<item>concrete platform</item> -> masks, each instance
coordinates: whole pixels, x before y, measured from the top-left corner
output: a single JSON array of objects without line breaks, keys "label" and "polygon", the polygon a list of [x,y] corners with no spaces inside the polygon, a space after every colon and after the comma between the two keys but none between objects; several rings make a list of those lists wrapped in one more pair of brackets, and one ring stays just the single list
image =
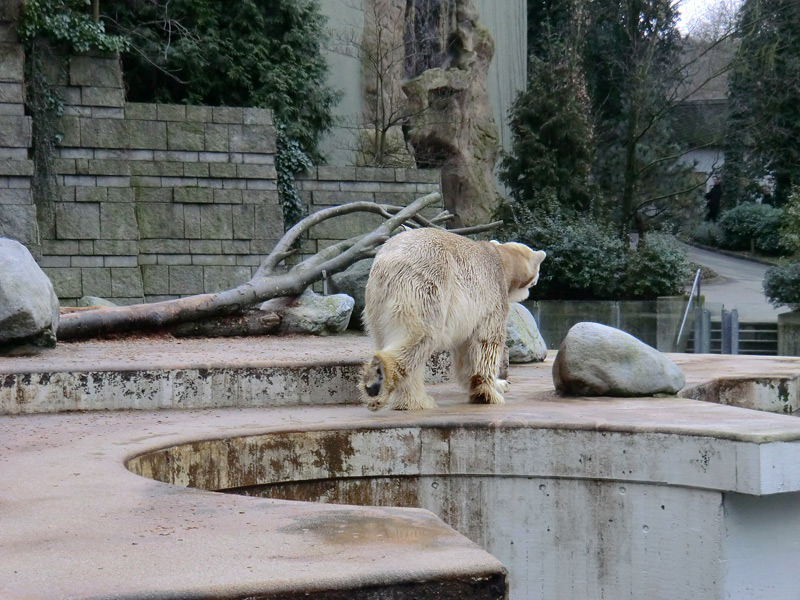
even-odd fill
[{"label": "concrete platform", "polygon": [[[0,415],[0,598],[504,598],[508,566],[512,598],[794,598],[800,582],[794,559],[800,552],[800,419],[684,398],[612,399],[559,398],[552,392],[551,359],[541,365],[512,367],[506,406],[465,405],[463,394],[447,383],[430,386],[441,407],[432,411],[371,413],[358,405],[331,404],[328,389],[309,382],[298,394],[306,405],[283,406],[267,393],[244,406],[207,408],[208,391],[185,385],[178,394],[187,408]],[[256,378],[260,369],[327,369],[339,364],[348,374],[370,352],[366,339],[317,338],[175,341],[143,338],[135,341],[66,344],[35,357],[0,358],[0,383],[6,410],[18,396],[52,398],[53,374],[126,373],[133,383],[162,367],[173,373],[173,396],[192,371],[209,381],[238,368]],[[748,383],[786,381],[791,388],[800,373],[800,359],[676,355],[692,389],[726,388],[721,376]],[[332,487],[349,504],[399,503],[412,492],[421,509],[327,504],[276,499],[330,500]],[[256,488],[262,497],[220,494],[209,490]],[[95,401],[110,397],[100,384],[75,389],[92,391]],[[134,475],[125,465],[161,480]]]}]

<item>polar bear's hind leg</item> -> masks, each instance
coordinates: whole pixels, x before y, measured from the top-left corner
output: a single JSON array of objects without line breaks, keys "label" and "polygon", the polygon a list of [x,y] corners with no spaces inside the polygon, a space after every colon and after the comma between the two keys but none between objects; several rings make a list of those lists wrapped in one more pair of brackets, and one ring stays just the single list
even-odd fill
[{"label": "polar bear's hind leg", "polygon": [[378,351],[363,368],[360,386],[362,401],[369,409],[374,411],[385,407],[396,410],[415,410],[433,408],[437,405],[427,393],[424,386],[424,370],[426,362],[431,353],[432,343],[426,339],[406,342],[403,346]]},{"label": "polar bear's hind leg", "polygon": [[429,337],[422,335],[407,339],[401,348],[396,351],[398,370],[398,376],[397,384],[389,395],[388,408],[398,410],[415,410],[435,408],[435,402],[425,390],[424,381],[425,364],[430,356],[433,348],[433,342]]},{"label": "polar bear's hind leg", "polygon": [[502,393],[508,390],[508,382],[497,377],[505,341],[504,322],[500,330],[496,327],[489,326],[488,330],[476,331],[468,347],[467,354],[470,367],[469,386],[469,400],[474,403],[501,404],[505,402]]},{"label": "polar bear's hind leg", "polygon": [[381,390],[384,378],[384,368],[383,361],[374,356],[370,362],[365,365],[362,374],[362,384],[366,395],[370,397],[374,397],[379,395]]}]

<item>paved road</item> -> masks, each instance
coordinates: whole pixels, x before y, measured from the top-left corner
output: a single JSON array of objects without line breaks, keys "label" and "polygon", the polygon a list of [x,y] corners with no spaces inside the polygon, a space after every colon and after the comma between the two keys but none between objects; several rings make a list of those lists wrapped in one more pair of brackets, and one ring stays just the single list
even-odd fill
[{"label": "paved road", "polygon": [[706,305],[714,312],[718,312],[722,306],[729,310],[736,308],[739,313],[740,321],[775,322],[778,314],[790,310],[784,306],[776,310],[764,296],[762,287],[764,275],[769,266],[758,263],[731,257],[686,245],[690,260],[709,267],[720,275],[720,281],[701,285],[701,292],[706,298]]}]

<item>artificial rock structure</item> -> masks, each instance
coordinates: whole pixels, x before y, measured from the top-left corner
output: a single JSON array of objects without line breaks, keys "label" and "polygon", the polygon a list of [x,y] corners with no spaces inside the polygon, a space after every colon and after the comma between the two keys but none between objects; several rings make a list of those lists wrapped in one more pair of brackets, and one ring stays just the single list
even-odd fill
[{"label": "artificial rock structure", "polygon": [[[499,131],[494,119],[486,80],[496,45],[487,27],[481,21],[473,0],[371,0],[365,12],[364,45],[375,66],[364,70],[365,123],[387,123],[403,114],[402,123],[406,140],[412,148],[417,166],[442,169],[442,193],[445,207],[456,216],[454,226],[469,226],[491,221],[497,204],[497,195],[493,175],[499,149]],[[401,148],[399,123],[384,136],[390,146]],[[373,133],[368,136],[368,145],[377,146]]]},{"label": "artificial rock structure", "polygon": [[409,136],[418,164],[442,168],[442,190],[445,207],[456,215],[456,225],[473,225],[490,221],[497,206],[497,192],[494,185],[493,172],[499,149],[499,133],[493,117],[487,87],[487,75],[494,52],[494,42],[487,28],[479,23],[479,16],[472,0],[451,0],[452,29],[447,30],[446,45],[437,60],[402,87],[409,100],[409,111],[412,115]]}]

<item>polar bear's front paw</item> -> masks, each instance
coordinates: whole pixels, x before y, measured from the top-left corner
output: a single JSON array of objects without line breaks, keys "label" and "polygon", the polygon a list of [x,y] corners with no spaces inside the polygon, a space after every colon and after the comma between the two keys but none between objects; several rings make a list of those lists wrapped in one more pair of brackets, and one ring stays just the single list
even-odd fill
[{"label": "polar bear's front paw", "polygon": [[503,379],[495,379],[494,387],[502,394],[508,392],[510,388],[510,384],[507,380]]}]

